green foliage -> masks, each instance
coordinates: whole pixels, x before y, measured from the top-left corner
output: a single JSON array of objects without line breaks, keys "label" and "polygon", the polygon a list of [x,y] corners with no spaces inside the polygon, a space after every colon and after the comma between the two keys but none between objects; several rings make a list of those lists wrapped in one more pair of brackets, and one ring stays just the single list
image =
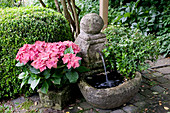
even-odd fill
[{"label": "green foliage", "polygon": [[9,0],[0,0],[0,8],[11,7],[13,6],[13,1]]},{"label": "green foliage", "polygon": [[159,43],[152,35],[144,36],[139,29],[132,29],[124,27],[116,26],[110,26],[103,32],[106,34],[108,42],[106,46],[107,46],[106,49],[103,50],[105,57],[105,59],[107,59],[109,64],[107,66],[112,69],[115,70],[119,71],[121,75],[127,78],[133,78],[133,74],[137,71],[141,71],[147,69],[148,67],[149,66],[145,64],[145,60],[149,59],[154,60],[158,55],[158,51]]},{"label": "green foliage", "polygon": [[[113,12],[112,15],[115,15],[112,18],[111,22],[114,24],[120,24],[118,25],[128,26],[132,28],[137,28],[141,30],[146,35],[150,33],[154,33],[158,32],[163,29],[164,31],[164,33],[168,32],[168,25],[170,18],[168,18],[169,16],[168,11],[169,13],[169,9],[167,6],[167,9],[162,12],[158,10],[156,6],[152,5],[149,7],[144,5],[144,6],[139,6],[140,0],[139,0],[136,2],[127,3],[125,6],[120,7]],[[114,20],[113,18],[115,18]]]},{"label": "green foliage", "polygon": [[1,106],[0,104],[0,112],[3,113],[13,113],[14,112],[14,108],[8,105],[5,106],[3,103]]},{"label": "green foliage", "polygon": [[158,37],[158,38],[160,42],[160,53],[164,55],[164,57],[169,57],[170,55],[170,33],[165,34],[163,35]]},{"label": "green foliage", "polygon": [[[23,94],[27,95],[33,92],[33,91],[26,86],[23,87],[22,90],[20,88],[21,80],[18,80],[17,76],[22,72],[22,70],[15,66],[16,62],[15,57],[19,48],[23,46],[25,43],[29,43],[29,44],[33,43],[37,40],[49,42],[54,42],[66,40],[73,40],[70,30],[69,24],[65,18],[60,14],[50,9],[38,7],[29,7],[23,8],[12,8],[0,9],[0,52],[0,80],[1,78],[0,85],[0,99],[7,97],[13,97],[19,94]],[[21,76],[21,77],[25,74],[19,76]]]},{"label": "green foliage", "polygon": [[79,17],[79,19],[80,19],[85,15],[89,13],[95,13],[99,14],[99,0],[76,0],[76,4],[81,10]]},{"label": "green foliage", "polygon": [[[52,9],[57,10],[55,4],[54,0],[43,0],[43,1],[47,8],[51,8]],[[36,6],[41,6],[41,2],[40,4],[39,0],[33,0],[33,5]],[[60,8],[63,8],[61,6],[60,4]],[[60,3],[60,0],[57,1]]]}]

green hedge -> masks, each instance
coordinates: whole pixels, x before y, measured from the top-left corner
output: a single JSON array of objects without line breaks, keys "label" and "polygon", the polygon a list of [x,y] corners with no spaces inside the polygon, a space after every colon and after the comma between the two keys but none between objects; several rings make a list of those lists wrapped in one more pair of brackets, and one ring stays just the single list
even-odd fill
[{"label": "green hedge", "polygon": [[106,48],[103,50],[105,58],[108,62],[108,68],[111,68],[112,70],[116,70],[123,76],[127,78],[132,78],[135,76],[131,76],[137,71],[141,71],[147,69],[148,67],[147,63],[144,61],[149,60],[155,60],[157,57],[159,53],[159,42],[157,38],[156,38],[152,35],[151,34],[147,36],[143,35],[141,31],[138,29],[131,29],[127,27],[123,27],[112,25],[105,29],[104,32],[106,35],[108,41],[106,45]]},{"label": "green hedge", "polygon": [[33,43],[37,40],[39,40],[49,42],[54,42],[68,40],[73,40],[68,21],[60,14],[50,9],[39,7],[23,7],[19,8],[12,8],[0,9],[0,52],[0,85],[0,99],[4,98],[5,97],[13,97],[19,94],[29,94],[33,91],[30,90],[26,87],[21,90],[20,87],[21,81],[19,81],[17,77],[21,71],[15,66],[16,62],[15,58],[18,51],[20,47],[22,47],[25,43],[29,43],[29,44]]}]

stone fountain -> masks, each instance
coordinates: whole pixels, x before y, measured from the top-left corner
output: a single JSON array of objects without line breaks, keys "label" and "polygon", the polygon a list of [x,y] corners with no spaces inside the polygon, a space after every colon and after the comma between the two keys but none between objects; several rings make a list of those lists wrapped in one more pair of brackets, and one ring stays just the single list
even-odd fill
[{"label": "stone fountain", "polygon": [[89,68],[91,71],[87,73],[83,73],[86,75],[96,74],[97,73],[104,72],[103,65],[101,58],[98,51],[102,51],[105,47],[106,41],[106,35],[102,33],[101,32],[102,27],[103,29],[104,24],[103,20],[99,15],[94,13],[91,13],[86,15],[81,19],[80,26],[80,33],[75,41],[75,42],[81,49],[81,55],[83,58],[82,65],[83,65]]},{"label": "stone fountain", "polygon": [[86,80],[85,81],[86,76],[90,76],[96,74],[102,73],[104,72],[102,60],[99,54],[105,47],[106,41],[107,43],[105,34],[100,32],[103,27],[104,23],[102,19],[99,15],[93,13],[89,14],[88,14],[83,17],[80,23],[80,33],[75,41],[75,42],[81,49],[81,56],[83,59],[82,65],[86,66],[86,67],[90,68],[91,72],[81,74],[83,75],[83,76],[78,84],[80,90],[87,102],[95,107],[103,109],[112,109],[120,106],[127,102],[138,92],[141,82],[141,74],[138,72],[136,72],[136,77],[133,79],[123,83],[115,87],[108,88],[102,89],[98,89],[88,84]]}]

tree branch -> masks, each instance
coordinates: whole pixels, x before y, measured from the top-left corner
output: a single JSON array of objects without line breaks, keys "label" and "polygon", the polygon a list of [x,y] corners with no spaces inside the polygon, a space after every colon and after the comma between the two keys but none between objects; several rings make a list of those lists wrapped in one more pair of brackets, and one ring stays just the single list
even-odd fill
[{"label": "tree branch", "polygon": [[73,20],[75,21],[74,13],[71,5],[70,0],[67,0],[68,5],[70,10],[72,14]]},{"label": "tree branch", "polygon": [[78,14],[77,12],[78,18],[81,11],[81,9],[75,5],[75,6],[78,11]]},{"label": "tree branch", "polygon": [[71,0],[73,12],[74,12],[75,21],[76,29],[76,36],[78,36],[79,32],[80,34],[79,23],[77,13],[76,13],[75,0]]},{"label": "tree branch", "polygon": [[69,12],[68,11],[66,4],[66,1],[65,0],[61,0],[61,4],[63,5],[63,9],[65,18],[67,19],[72,26],[74,30],[75,32],[76,30],[76,28],[75,23],[71,17]]},{"label": "tree branch", "polygon": [[60,9],[59,3],[58,0],[54,0],[57,10],[59,13],[62,13]]},{"label": "tree branch", "polygon": [[39,0],[39,1],[43,7],[47,7],[46,6],[42,0]]}]

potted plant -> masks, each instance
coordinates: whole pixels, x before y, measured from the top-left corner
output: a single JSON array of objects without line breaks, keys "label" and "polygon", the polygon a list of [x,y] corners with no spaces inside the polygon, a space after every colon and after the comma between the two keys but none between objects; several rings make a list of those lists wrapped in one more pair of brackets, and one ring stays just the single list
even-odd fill
[{"label": "potted plant", "polygon": [[[106,34],[107,40],[106,48],[103,51],[104,57],[106,61],[106,66],[107,70],[111,75],[111,77],[105,81],[106,82],[99,84],[96,88],[97,83],[95,84],[89,81],[98,81],[92,79],[96,78],[92,75],[91,77],[86,77],[82,78],[78,84],[81,91],[83,95],[87,102],[96,107],[103,109],[112,109],[116,107],[118,107],[129,101],[138,91],[142,78],[140,72],[143,70],[147,69],[149,65],[144,62],[147,60],[153,60],[157,58],[158,54],[158,48],[159,44],[156,38],[151,35],[145,36],[144,36],[140,30],[136,29],[130,29],[125,27],[115,26],[111,26],[107,28],[106,28],[104,32]],[[117,78],[116,80],[112,79],[116,77],[116,76],[121,80],[123,80],[123,82],[117,82]],[[104,86],[108,86],[107,88],[103,87],[103,88],[98,87],[103,85]],[[109,86],[108,84],[114,84]],[[91,79],[93,80],[88,80]],[[114,86],[116,87],[111,87]]]},{"label": "potted plant", "polygon": [[23,66],[22,67],[23,72],[17,77],[22,80],[21,87],[21,89],[24,84],[30,84],[30,87],[34,90],[36,87],[41,89],[38,90],[40,97],[41,103],[46,107],[54,107],[57,109],[61,109],[67,104],[68,104],[71,98],[70,94],[71,92],[70,84],[72,83],[76,83],[79,77],[77,71],[81,72],[85,70],[85,68],[81,66],[80,65],[81,57],[77,56],[80,50],[79,46],[70,41],[47,43],[44,41],[37,41],[33,44],[24,44],[24,46],[20,48],[16,56],[16,60],[20,61],[15,65],[19,67]]}]

